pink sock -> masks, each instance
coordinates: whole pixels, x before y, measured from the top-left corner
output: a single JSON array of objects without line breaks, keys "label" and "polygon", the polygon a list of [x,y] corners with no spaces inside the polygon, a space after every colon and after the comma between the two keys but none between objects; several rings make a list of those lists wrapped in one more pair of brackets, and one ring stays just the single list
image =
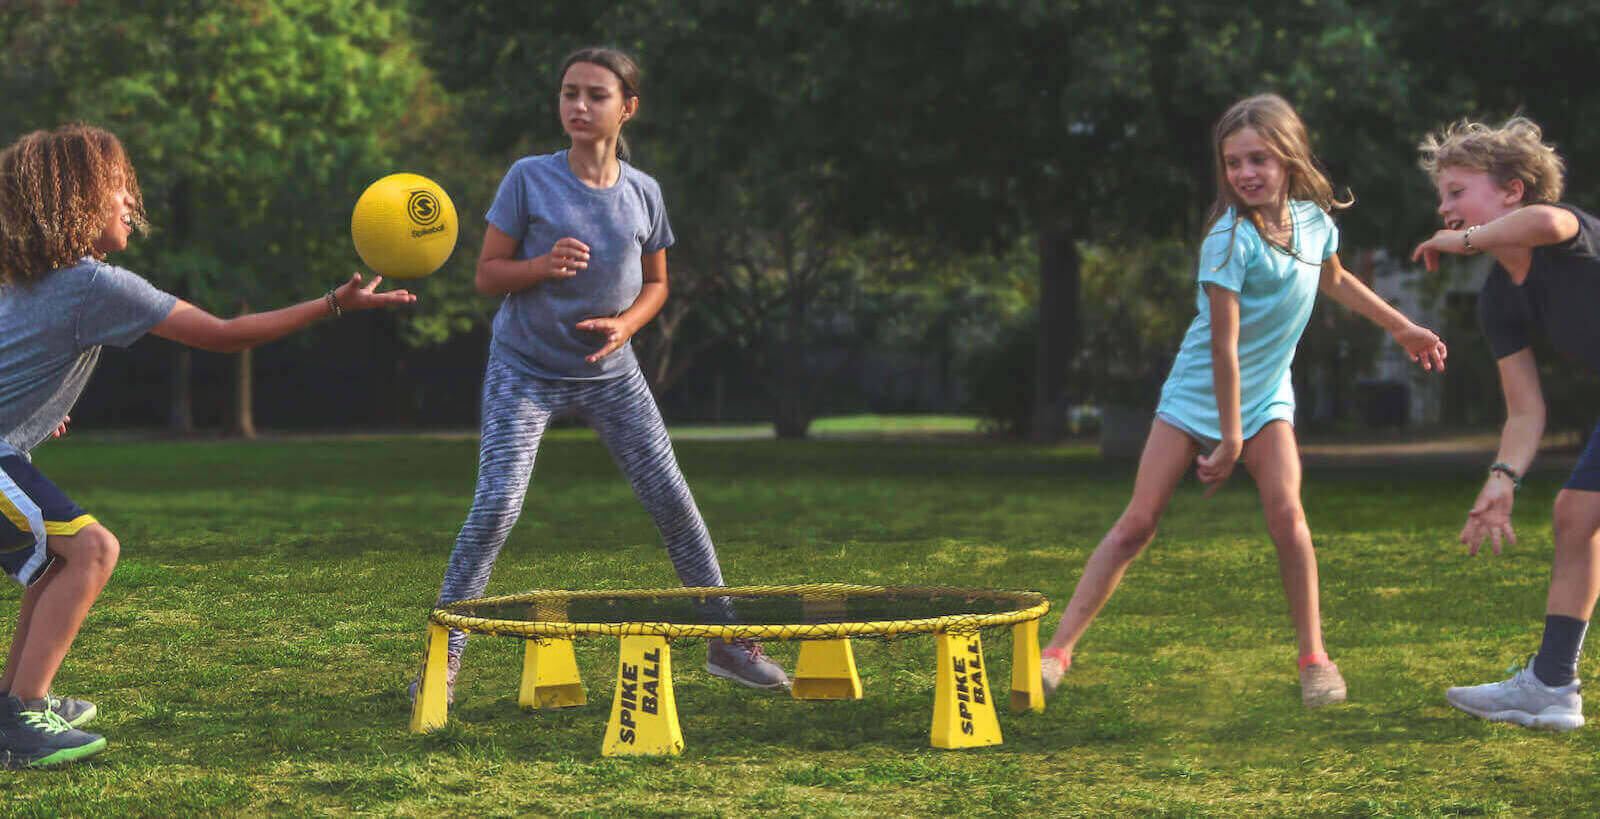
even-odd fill
[{"label": "pink sock", "polygon": [[1064,669],[1071,667],[1071,656],[1065,649],[1046,649],[1041,652],[1042,658],[1053,658],[1059,661]]},{"label": "pink sock", "polygon": [[1298,665],[1300,671],[1304,671],[1310,665],[1329,662],[1329,656],[1324,652],[1318,652],[1304,655],[1299,658]]}]

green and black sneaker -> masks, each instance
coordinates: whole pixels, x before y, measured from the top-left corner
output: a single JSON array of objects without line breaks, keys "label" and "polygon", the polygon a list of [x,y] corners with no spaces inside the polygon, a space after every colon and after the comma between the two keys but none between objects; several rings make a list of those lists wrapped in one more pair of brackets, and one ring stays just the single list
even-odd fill
[{"label": "green and black sneaker", "polygon": [[50,707],[49,701],[43,698],[25,701],[10,696],[0,699],[0,764],[7,768],[16,769],[51,766],[81,760],[103,750],[106,744],[104,737],[76,729]]}]

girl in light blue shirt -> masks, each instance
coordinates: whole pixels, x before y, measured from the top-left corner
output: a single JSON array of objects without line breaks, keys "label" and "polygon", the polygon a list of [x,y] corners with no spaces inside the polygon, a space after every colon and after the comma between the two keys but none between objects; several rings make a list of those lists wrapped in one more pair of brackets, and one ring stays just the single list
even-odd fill
[{"label": "girl in light blue shirt", "polygon": [[1076,644],[1115,589],[1127,567],[1152,540],[1163,509],[1193,462],[1209,496],[1224,484],[1240,461],[1257,483],[1297,634],[1302,700],[1309,707],[1345,700],[1346,686],[1322,641],[1315,555],[1300,498],[1300,462],[1293,428],[1294,404],[1289,366],[1319,290],[1385,328],[1425,370],[1442,369],[1446,350],[1438,336],[1401,315],[1341,266],[1336,253],[1339,234],[1328,212],[1351,204],[1338,200],[1312,154],[1305,126],[1286,100],[1271,94],[1249,97],[1229,107],[1216,126],[1213,141],[1218,189],[1199,253],[1197,311],[1162,390],[1155,419],[1141,458],[1130,504],[1092,554],[1041,662],[1046,692],[1060,685]]}]

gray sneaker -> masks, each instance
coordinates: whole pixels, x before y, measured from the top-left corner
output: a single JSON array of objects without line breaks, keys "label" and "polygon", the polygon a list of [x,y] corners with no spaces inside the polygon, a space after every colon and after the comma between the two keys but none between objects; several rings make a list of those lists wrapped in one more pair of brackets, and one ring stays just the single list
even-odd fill
[{"label": "gray sneaker", "polygon": [[761,689],[787,689],[791,682],[783,668],[767,656],[759,643],[746,639],[736,639],[729,641],[712,639],[708,641],[706,670],[713,675],[730,679],[750,687]]},{"label": "gray sneaker", "polygon": [[46,698],[50,709],[64,720],[71,728],[78,728],[92,721],[97,715],[97,707],[92,703],[84,700],[66,697],[57,697],[47,693]]},{"label": "gray sneaker", "polygon": [[1527,727],[1561,732],[1580,728],[1585,722],[1582,712],[1581,683],[1578,679],[1562,687],[1547,686],[1536,678],[1531,663],[1503,682],[1473,686],[1448,688],[1445,695],[1451,705],[1465,712],[1490,721],[1511,722]]},{"label": "gray sneaker", "polygon": [[[97,708],[93,703],[83,700],[66,697],[58,697],[47,692],[45,699],[48,705],[49,709],[65,720],[70,727],[78,728],[92,721],[98,714]],[[10,696],[10,691],[0,691],[0,697]]]},{"label": "gray sneaker", "polygon": [[1347,698],[1347,689],[1346,684],[1336,665],[1332,661],[1309,664],[1300,673],[1303,705],[1307,707],[1317,707],[1344,702]]},{"label": "gray sneaker", "polygon": [[104,749],[106,742],[102,736],[75,729],[51,708],[44,698],[25,701],[7,696],[0,699],[0,766],[13,769],[53,766],[86,758]]},{"label": "gray sneaker", "polygon": [[[457,653],[447,653],[446,669],[447,704],[453,705],[454,699],[454,687],[460,670],[461,660],[461,655]],[[411,681],[408,690],[410,701],[415,702],[420,688],[420,676]]]}]

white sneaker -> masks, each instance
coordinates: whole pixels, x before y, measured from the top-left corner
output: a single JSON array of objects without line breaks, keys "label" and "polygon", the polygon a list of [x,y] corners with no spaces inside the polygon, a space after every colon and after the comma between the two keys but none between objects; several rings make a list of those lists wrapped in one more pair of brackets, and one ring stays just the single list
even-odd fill
[{"label": "white sneaker", "polygon": [[1446,699],[1457,709],[1490,721],[1511,722],[1527,727],[1555,731],[1568,731],[1581,727],[1585,721],[1582,713],[1581,682],[1577,680],[1562,687],[1547,686],[1536,677],[1531,663],[1503,682],[1473,686],[1448,688]]}]

